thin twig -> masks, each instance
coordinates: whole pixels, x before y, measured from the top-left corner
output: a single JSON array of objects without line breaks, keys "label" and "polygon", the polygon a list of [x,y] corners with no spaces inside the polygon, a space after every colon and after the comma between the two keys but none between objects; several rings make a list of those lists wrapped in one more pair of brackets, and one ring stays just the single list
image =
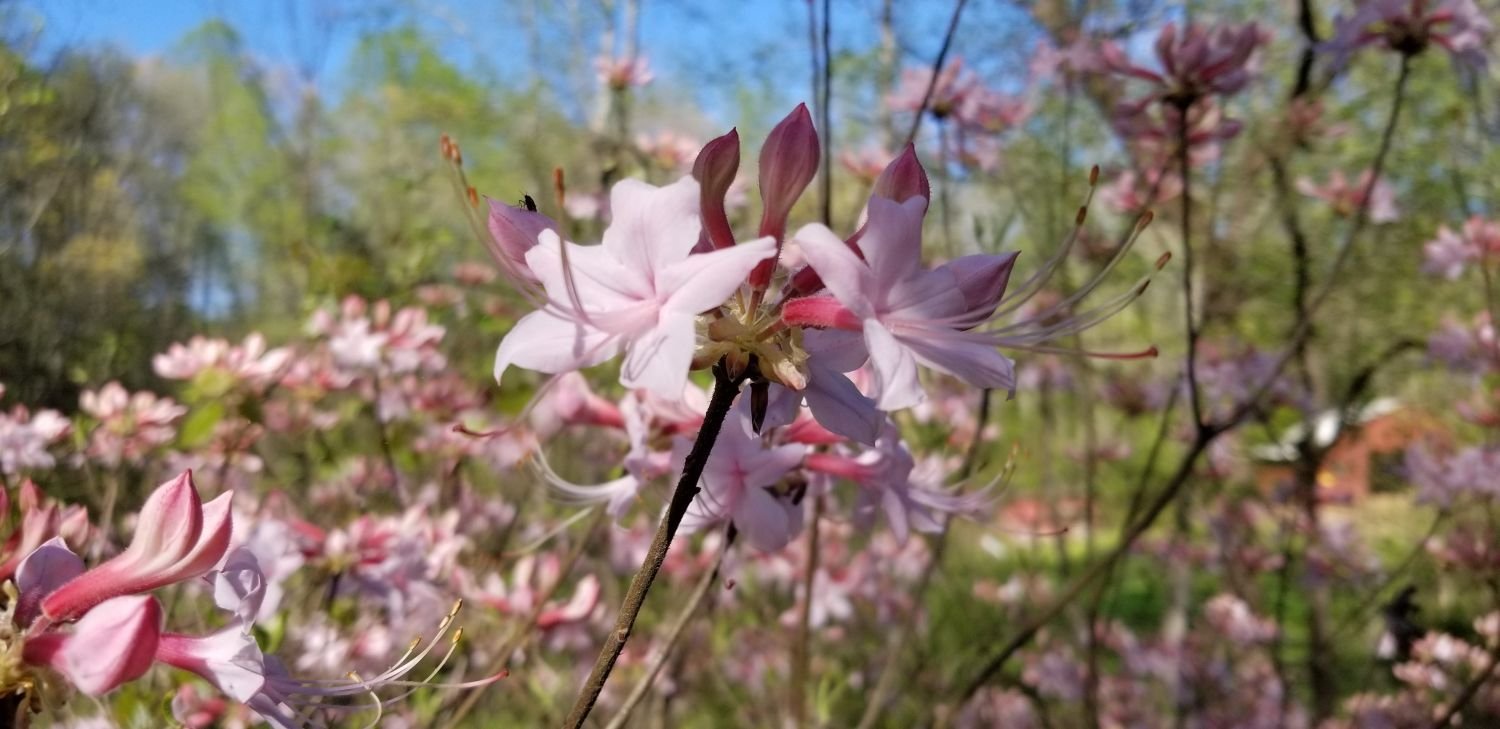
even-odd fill
[{"label": "thin twig", "polygon": [[1185,378],[1187,383],[1189,403],[1195,429],[1204,428],[1203,406],[1197,375],[1197,356],[1199,329],[1195,316],[1194,288],[1193,284],[1194,262],[1193,248],[1191,242],[1191,160],[1187,121],[1189,108],[1185,105],[1179,108],[1182,119],[1176,154],[1182,186],[1181,194],[1180,232],[1183,257],[1181,274],[1184,302],[1185,335],[1186,339]]},{"label": "thin twig", "polygon": [[683,609],[672,623],[656,654],[647,666],[645,674],[627,696],[621,707],[607,725],[605,729],[623,729],[635,707],[642,701],[671,656],[674,647],[719,575],[724,555],[733,543],[733,527],[712,568],[703,575]]},{"label": "thin twig", "polygon": [[1458,714],[1477,694],[1480,689],[1492,678],[1500,664],[1500,647],[1491,648],[1489,663],[1485,670],[1473,677],[1463,688],[1459,695],[1447,709],[1431,725],[1431,729],[1443,729],[1450,726],[1453,720]]},{"label": "thin twig", "polygon": [[[903,658],[914,636],[918,620],[908,620],[903,623],[887,654],[884,667],[873,690],[869,695],[857,729],[871,729],[879,719],[896,686],[896,681]],[[983,389],[975,421],[975,431],[963,462],[958,470],[960,483],[970,478],[979,466],[979,457],[983,449],[985,429],[990,417],[993,390]],[[934,540],[927,569],[923,571],[912,594],[914,609],[920,609],[934,577],[940,571],[950,537],[952,521],[944,518],[942,529]]]},{"label": "thin twig", "polygon": [[822,53],[821,68],[821,93],[818,106],[820,125],[823,137],[821,148],[822,155],[821,166],[821,219],[824,225],[832,225],[832,170],[832,152],[834,144],[831,122],[831,85],[832,81],[831,60],[831,0],[824,0],[821,48]]},{"label": "thin twig", "polygon": [[820,531],[819,526],[822,514],[823,504],[821,497],[814,495],[811,519],[808,530],[808,547],[803,578],[803,599],[798,611],[797,631],[793,642],[792,651],[791,679],[789,683],[792,723],[796,727],[806,727],[807,715],[807,699],[806,694],[811,683],[810,651],[811,635],[811,610],[820,554],[819,543]]},{"label": "thin twig", "polygon": [[700,490],[699,482],[714,444],[741,386],[747,377],[746,373],[730,376],[722,359],[714,368],[715,385],[701,428],[686,458],[683,472],[641,567],[632,580],[619,613],[615,627],[607,637],[589,677],[582,687],[564,725],[576,729],[583,727],[630,635],[650,588],[664,561],[669,547],[688,508]]},{"label": "thin twig", "polygon": [[903,146],[913,143],[919,131],[923,118],[931,103],[935,90],[937,82],[958,27],[961,15],[967,0],[957,0],[939,52],[933,64],[932,73],[921,104],[917,109]]},{"label": "thin twig", "polygon": [[[1291,348],[1280,359],[1270,374],[1225,421],[1201,426],[1167,484],[1148,505],[1139,520],[1131,521],[1115,548],[1101,560],[1095,563],[1055,600],[1041,610],[1029,621],[984,664],[974,678],[964,684],[959,694],[960,703],[965,702],[1002,669],[1009,658],[1031,641],[1040,630],[1064,611],[1066,607],[1096,580],[1110,573],[1114,566],[1175,499],[1190,478],[1197,461],[1217,437],[1232,429],[1254,410],[1291,358]],[[1374,160],[1370,182],[1366,185],[1364,197],[1329,277],[1318,294],[1310,303],[1307,318],[1295,327],[1294,342],[1305,337],[1312,317],[1334,289],[1334,285],[1348,258],[1354,239],[1367,220],[1371,188],[1378,178],[1391,147],[1403,103],[1410,67],[1410,58],[1403,55],[1391,111]]]},{"label": "thin twig", "polygon": [[[588,544],[606,519],[607,510],[599,508],[586,531],[565,557],[554,581],[536,596],[532,607],[507,637],[496,654],[495,664],[488,675],[496,675],[507,666],[513,654],[530,634],[542,612],[580,561]],[[445,725],[446,729],[455,729],[477,705],[484,692],[482,688],[467,691],[463,701],[449,717]]]},{"label": "thin twig", "polygon": [[1354,242],[1369,221],[1369,210],[1373,189],[1383,171],[1404,104],[1405,92],[1410,72],[1410,57],[1403,54],[1395,87],[1393,103],[1375,156],[1370,169],[1370,177],[1364,188],[1361,200],[1352,223],[1346,232],[1333,266],[1319,291],[1308,303],[1306,315],[1300,319],[1288,337],[1291,344],[1279,357],[1268,374],[1242,403],[1227,418],[1223,427],[1231,427],[1249,414],[1274,384],[1310,333],[1315,315],[1332,293],[1340,274],[1350,258]]}]

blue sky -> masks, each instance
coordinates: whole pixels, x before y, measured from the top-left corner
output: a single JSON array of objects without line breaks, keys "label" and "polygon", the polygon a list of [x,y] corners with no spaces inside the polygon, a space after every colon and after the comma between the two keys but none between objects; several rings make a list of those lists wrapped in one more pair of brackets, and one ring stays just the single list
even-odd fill
[{"label": "blue sky", "polygon": [[[505,14],[546,0],[514,2],[393,2],[386,6],[391,12],[370,11],[365,3],[309,0],[155,0],[144,2],[95,0],[21,0],[22,13],[41,20],[41,52],[77,45],[112,45],[134,56],[166,53],[186,33],[210,19],[225,19],[241,33],[251,52],[263,58],[293,63],[301,59],[320,59],[322,74],[339,74],[346,68],[343,62],[361,32],[389,21],[393,14],[413,19],[446,43],[459,63],[476,48],[501,72],[522,73],[524,37],[516,19]],[[795,83],[804,83],[807,77],[806,0],[644,0],[640,41],[662,76],[731,73],[755,63],[779,62]],[[929,58],[936,53],[952,0],[896,3],[903,44],[911,55]],[[834,3],[834,48],[871,48],[876,41],[876,18],[881,0],[839,0]],[[316,14],[336,7],[342,18],[333,34],[324,38],[314,31]],[[986,32],[967,22],[959,40]],[[985,12],[981,2],[968,15],[977,22]]]}]

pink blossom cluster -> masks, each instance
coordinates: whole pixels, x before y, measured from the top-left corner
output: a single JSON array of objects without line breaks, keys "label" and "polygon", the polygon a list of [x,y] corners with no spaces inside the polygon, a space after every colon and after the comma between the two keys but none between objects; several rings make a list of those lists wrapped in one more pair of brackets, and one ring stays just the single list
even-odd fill
[{"label": "pink blossom cluster", "polygon": [[1245,89],[1254,74],[1254,51],[1267,40],[1257,24],[1206,26],[1190,23],[1180,28],[1176,23],[1168,23],[1158,34],[1154,47],[1157,64],[1155,68],[1132,61],[1118,44],[1107,40],[1098,51],[1102,67],[1118,77],[1145,82],[1147,92],[1135,98],[1118,103],[1114,111],[1114,124],[1120,135],[1142,149],[1137,155],[1149,160],[1151,166],[1165,166],[1175,158],[1179,146],[1186,145],[1198,163],[1216,156],[1216,143],[1239,134],[1241,123],[1223,115],[1222,102]]},{"label": "pink blossom cluster", "polygon": [[1479,216],[1471,216],[1458,232],[1445,225],[1439,227],[1436,237],[1423,245],[1424,263],[1423,268],[1424,272],[1452,280],[1458,279],[1471,263],[1479,262],[1488,266],[1490,260],[1500,255],[1500,223],[1491,222]]},{"label": "pink blossom cluster", "polygon": [[[879,514],[902,540],[910,530],[934,532],[948,514],[970,513],[984,504],[982,497],[956,495],[924,475],[886,414],[927,401],[918,367],[955,377],[974,387],[1014,390],[1014,365],[999,348],[1031,350],[1102,320],[1136,298],[1138,286],[1086,312],[1070,310],[1100,282],[1091,281],[1071,297],[1036,306],[1010,325],[993,322],[1020,311],[1045,284],[1057,258],[1007,296],[1015,254],[971,255],[931,268],[920,259],[929,188],[926,174],[910,147],[887,166],[875,183],[861,227],[845,238],[816,223],[787,236],[790,210],[816,171],[819,142],[806,109],[800,106],[772,131],[760,156],[761,221],[756,239],[739,241],[726,216],[724,197],[739,169],[738,136],[734,131],[707,144],[691,176],[662,188],[627,179],[612,190],[614,217],[599,246],[563,242],[555,222],[532,210],[491,204],[492,253],[537,310],[521,319],[500,344],[494,373],[501,382],[513,365],[561,376],[542,388],[537,407],[548,431],[560,424],[594,425],[625,432],[627,474],[607,483],[583,487],[552,473],[549,478],[567,498],[588,503],[607,502],[617,516],[629,507],[647,481],[676,471],[687,451],[701,407],[678,407],[707,400],[687,376],[716,363],[749,379],[764,403],[741,397],[710,454],[700,493],[683,524],[689,531],[730,523],[753,545],[769,552],[786,546],[802,529],[805,490],[830,478],[855,485],[853,511],[865,523]],[[623,355],[618,381],[631,393],[616,406],[594,395],[572,373]],[[805,265],[777,273],[782,245],[795,245]]]},{"label": "pink blossom cluster", "polygon": [[[55,456],[50,452],[50,447],[59,441],[69,432],[71,424],[62,414],[50,409],[43,409],[33,413],[23,405],[17,404],[7,413],[0,410],[0,474],[11,475],[23,473],[33,470],[52,468],[56,462]],[[0,395],[4,394],[3,385],[0,385]]]},{"label": "pink blossom cluster", "polygon": [[1440,46],[1458,61],[1481,68],[1487,60],[1487,45],[1493,33],[1493,22],[1474,0],[1356,0],[1353,13],[1340,13],[1334,20],[1334,37],[1320,46],[1321,50],[1331,55],[1335,66],[1342,67],[1355,52],[1362,48],[1377,45],[1402,55],[1417,55],[1432,45]]},{"label": "pink blossom cluster", "polygon": [[[1269,647],[1277,634],[1273,623],[1254,612],[1241,597],[1222,593],[1208,600],[1186,633],[1165,628],[1155,635],[1143,635],[1119,623],[1107,622],[1098,626],[1102,665],[1116,666],[1096,676],[1099,723],[1112,726],[1156,726],[1162,716],[1180,716],[1186,726],[1223,726],[1272,728],[1307,726],[1306,711],[1290,701],[1284,707],[1282,697],[1289,689],[1280,679]],[[990,726],[1041,727],[1061,721],[1085,720],[1079,710],[1087,688],[1088,662],[1081,650],[1053,638],[1027,653],[1019,681],[1025,689],[984,689],[962,708],[956,726],[977,728]]]},{"label": "pink blossom cluster", "polygon": [[951,122],[951,127],[956,136],[949,151],[956,160],[965,166],[988,171],[995,169],[999,160],[999,147],[995,135],[1021,126],[1032,112],[1032,103],[1023,95],[1011,95],[989,88],[974,72],[965,68],[962,59],[955,58],[934,75],[932,69],[904,69],[898,85],[885,100],[887,107],[895,112],[914,113],[924,109],[940,122]]},{"label": "pink blossom cluster", "polygon": [[1334,214],[1344,218],[1353,218],[1362,210],[1370,221],[1378,224],[1394,222],[1401,216],[1395,201],[1395,192],[1389,183],[1382,179],[1371,182],[1371,170],[1366,170],[1353,180],[1348,179],[1341,170],[1333,170],[1326,182],[1321,184],[1305,177],[1298,179],[1296,185],[1299,192],[1306,196],[1321,200],[1329,204]]},{"label": "pink blossom cluster", "polygon": [[646,86],[655,79],[648,59],[644,56],[618,57],[600,56],[594,59],[595,71],[601,84],[612,90],[624,90],[629,88]]},{"label": "pink blossom cluster", "polygon": [[238,346],[221,339],[194,337],[184,344],[172,344],[167,351],[153,357],[153,366],[158,376],[173,380],[192,380],[202,377],[227,380],[231,383],[247,387],[254,391],[259,391],[279,377],[292,359],[292,351],[286,348],[267,349],[265,338],[258,333],[251,333]]},{"label": "pink blossom cluster", "polygon": [[176,436],[176,423],[188,410],[169,398],[160,397],[148,391],[129,392],[117,382],[111,382],[96,391],[85,391],[80,397],[80,409],[96,421],[97,425],[89,432],[89,441],[86,451],[88,457],[108,467],[114,467],[123,462],[138,463],[148,454],[173,441]]},{"label": "pink blossom cluster", "polygon": [[[263,653],[251,628],[255,621],[277,610],[282,581],[301,564],[297,559],[288,565],[287,545],[257,526],[247,541],[236,547],[231,493],[202,503],[190,471],[157,487],[141,508],[131,540],[122,552],[90,569],[63,539],[78,543],[90,532],[84,511],[52,504],[30,483],[21,488],[22,527],[6,543],[14,575],[0,625],[0,646],[14,659],[0,679],[8,690],[40,691],[56,698],[73,689],[96,697],[142,677],[157,663],[194,674],[275,727],[306,727],[313,712],[338,709],[329,700],[372,694],[386,685],[398,685],[440,643],[436,640],[369,675],[347,680],[305,681],[291,677],[278,660]],[[227,621],[222,629],[204,634],[179,633],[166,629],[166,612],[153,593],[171,585],[202,584]],[[174,700],[174,713],[187,725],[243,714],[192,691]],[[439,640],[454,622],[451,610],[437,623]]]}]

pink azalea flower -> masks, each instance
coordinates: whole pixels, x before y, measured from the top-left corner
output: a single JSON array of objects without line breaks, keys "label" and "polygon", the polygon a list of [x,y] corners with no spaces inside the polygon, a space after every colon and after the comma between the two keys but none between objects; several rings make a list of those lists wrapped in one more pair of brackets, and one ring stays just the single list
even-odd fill
[{"label": "pink azalea flower", "polygon": [[1224,117],[1222,106],[1210,98],[1206,98],[1184,109],[1169,105],[1150,106],[1138,111],[1127,110],[1116,114],[1113,120],[1115,131],[1129,142],[1135,157],[1152,166],[1177,166],[1175,157],[1178,144],[1185,140],[1189,148],[1189,164],[1196,167],[1218,160],[1220,143],[1236,137],[1243,128],[1239,121]]},{"label": "pink azalea flower", "polygon": [[[457,572],[460,588],[465,596],[495,609],[503,615],[523,617],[536,610],[538,601],[554,592],[562,578],[560,557],[550,553],[539,556],[525,555],[517,560],[508,582],[495,573],[488,574],[478,584],[474,584],[466,572]],[[548,599],[537,614],[536,625],[541,631],[587,621],[599,603],[601,592],[599,580],[594,575],[586,575],[580,579],[567,599]]]},{"label": "pink azalea flower", "polygon": [[982,492],[960,495],[940,489],[935,484],[946,470],[934,462],[921,470],[894,425],[887,425],[875,447],[853,456],[833,454],[813,454],[806,458],[806,469],[849,480],[861,486],[859,516],[868,524],[877,509],[883,513],[898,543],[904,544],[912,530],[924,533],[935,533],[941,530],[946,516],[971,514],[989,502]]},{"label": "pink azalea flower", "polygon": [[980,87],[965,96],[955,116],[963,122],[964,131],[978,131],[996,133],[1020,126],[1032,112],[1032,105],[1024,98],[1002,94],[985,88]]},{"label": "pink azalea flower", "polygon": [[542,231],[539,245],[526,254],[527,263],[543,284],[549,300],[546,307],[522,318],[500,344],[494,374],[498,381],[511,364],[549,373],[563,373],[598,364],[624,351],[621,382],[628,387],[643,387],[665,397],[678,397],[683,390],[696,344],[696,316],[723,303],[745,280],[752,267],[775,253],[774,240],[766,238],[707,253],[689,254],[699,239],[699,185],[689,177],[660,189],[631,179],[616,184],[610,200],[616,217],[598,247],[563,243],[552,231]]},{"label": "pink azalea flower", "polygon": [[[1016,254],[966,256],[929,270],[921,262],[921,228],[928,201],[915,193],[925,188],[926,179],[910,147],[891,167],[890,187],[878,183],[868,203],[866,224],[847,242],[819,224],[804,226],[795,237],[816,276],[812,281],[827,287],[827,294],[788,299],[783,308],[782,321],[791,326],[860,332],[874,380],[874,400],[885,411],[917,405],[926,398],[917,373],[918,364],[956,377],[978,387],[1014,390],[1013,362],[997,350],[1000,346],[1051,352],[1039,343],[1099,322],[1132,301],[1143,290],[1144,282],[1100,307],[1068,318],[1057,316],[1095,288],[1112,267],[1112,263],[1067,299],[1042,308],[1017,323],[992,329],[985,326],[997,317],[1013,314],[1042,289],[1057,264],[1068,251],[1073,241],[1010,296],[1005,295]],[[1131,355],[1106,355],[1112,357],[1153,356],[1154,350]],[[915,172],[893,172],[902,168],[915,168]],[[802,279],[801,273],[793,277],[794,286]]]},{"label": "pink azalea flower", "polygon": [[1389,50],[1406,55],[1419,54],[1432,44],[1437,44],[1459,61],[1475,67],[1482,67],[1487,61],[1486,46],[1493,30],[1492,22],[1473,0],[1356,0],[1354,12],[1335,16],[1333,37],[1319,48],[1333,55],[1335,67],[1343,67],[1356,50],[1379,43]]},{"label": "pink azalea flower", "polygon": [[1036,45],[1028,65],[1029,77],[1034,84],[1060,74],[1064,77],[1064,84],[1073,84],[1080,74],[1103,72],[1105,69],[1098,49],[1100,45],[1096,40],[1086,37],[1080,37],[1060,47],[1043,40]]},{"label": "pink azalea flower", "polygon": [[227,696],[242,703],[249,702],[261,692],[265,685],[265,659],[252,633],[237,621],[220,631],[201,637],[172,633],[162,633],[155,652],[155,659],[164,664],[196,674],[211,683]]},{"label": "pink azalea flower", "polygon": [[409,306],[393,312],[390,302],[382,300],[371,305],[356,295],[344,298],[337,315],[325,309],[316,311],[308,323],[308,331],[326,338],[328,350],[332,355],[334,365],[350,377],[366,374],[386,376],[420,372],[438,372],[446,367],[446,359],[436,347],[446,333],[442,326],[429,323],[426,311]]},{"label": "pink azalea flower", "polygon": [[[883,410],[896,410],[918,404],[925,398],[917,374],[917,363],[957,376],[980,388],[1013,389],[1013,363],[982,337],[966,337],[961,326],[986,320],[996,307],[1015,256],[971,256],[935,270],[923,269],[920,260],[922,223],[927,201],[918,197],[901,204],[874,195],[869,202],[869,222],[858,243],[864,260],[827,228],[815,224],[801,228],[795,239],[833,296],[796,299],[788,303],[783,317],[790,323],[813,324],[862,332],[875,376],[876,401]],[[965,295],[971,286],[974,296]]]},{"label": "pink azalea flower", "polygon": [[[807,448],[794,444],[767,446],[761,437],[753,432],[747,408],[742,404],[732,412],[717,441],[703,473],[700,492],[688,509],[680,527],[687,533],[701,530],[711,525],[728,521],[757,549],[770,552],[781,549],[802,530],[802,509],[769,489],[802,461]],[[682,439],[673,454],[678,463],[686,456],[688,442]]]},{"label": "pink azalea flower", "polygon": [[85,391],[80,398],[80,409],[98,420],[100,425],[89,433],[88,456],[107,467],[114,467],[124,462],[135,464],[152,451],[172,441],[176,436],[175,422],[187,413],[187,409],[168,398],[160,398],[147,390],[130,394],[117,382],[110,382],[97,391]]},{"label": "pink azalea flower", "polygon": [[1119,212],[1135,214],[1176,198],[1181,192],[1181,179],[1178,173],[1157,168],[1140,175],[1132,170],[1126,170],[1114,176],[1113,180],[1099,191],[1099,195],[1102,201],[1111,208]]},{"label": "pink azalea flower", "polygon": [[249,723],[244,715],[244,709],[230,704],[220,697],[200,694],[196,686],[192,684],[182,684],[172,698],[171,706],[173,718],[189,729],[211,729],[215,727],[224,727],[224,729],[243,729]]},{"label": "pink azalea flower", "polygon": [[1275,638],[1278,632],[1275,622],[1256,615],[1243,600],[1231,594],[1220,594],[1210,599],[1204,606],[1204,616],[1209,625],[1229,640],[1240,645],[1249,645],[1269,642]]},{"label": "pink azalea flower", "polygon": [[671,401],[656,397],[647,391],[638,391],[627,396],[618,409],[630,448],[621,462],[627,475],[604,483],[589,485],[576,484],[559,476],[543,458],[537,460],[547,481],[567,502],[582,505],[604,503],[609,514],[618,518],[624,516],[645,484],[672,471],[671,454],[657,448],[659,444],[677,434],[694,431],[699,427],[707,400],[706,393],[689,383],[679,401]]},{"label": "pink azalea flower", "polygon": [[1445,320],[1438,331],[1428,338],[1428,351],[1432,356],[1454,370],[1481,373],[1500,366],[1500,340],[1487,312],[1481,312],[1470,326],[1450,319]]},{"label": "pink azalea flower", "polygon": [[1417,487],[1419,501],[1447,507],[1466,498],[1500,499],[1500,450],[1476,447],[1466,448],[1450,454],[1436,453],[1424,443],[1416,443],[1405,451],[1405,465],[1409,478]]},{"label": "pink azalea flower", "polygon": [[600,56],[593,61],[600,82],[608,88],[617,90],[645,86],[655,79],[647,58],[642,56],[615,58]]},{"label": "pink azalea flower", "polygon": [[650,134],[641,134],[636,137],[636,146],[645,157],[664,170],[681,174],[690,172],[699,151],[699,144],[691,138],[676,132],[668,130]]},{"label": "pink azalea flower", "polygon": [[147,592],[166,585],[196,577],[213,568],[227,550],[231,527],[231,494],[227,492],[207,504],[200,502],[190,471],[163,484],[149,497],[141,510],[132,542],[121,554],[69,581],[47,596],[41,606],[46,617],[54,623],[78,619],[98,604],[115,597]]},{"label": "pink azalea flower", "polygon": [[269,384],[290,365],[293,354],[289,348],[267,349],[264,337],[258,333],[251,333],[238,345],[232,345],[225,340],[194,337],[186,344],[174,343],[166,351],[153,357],[153,367],[157,374],[165,379],[190,380],[208,373],[227,378],[231,384],[241,384],[257,390]]},{"label": "pink azalea flower", "polygon": [[932,84],[932,72],[930,68],[903,70],[898,86],[886,99],[887,107],[894,111],[914,112],[921,108],[929,83],[934,86],[927,111],[939,119],[945,118],[959,110],[965,99],[979,87],[979,81],[970,73],[966,73],[961,58],[955,58],[939,71],[936,83]]},{"label": "pink azalea flower", "polygon": [[625,417],[618,406],[593,392],[585,378],[575,372],[560,375],[547,385],[531,407],[530,418],[534,432],[541,439],[545,439],[569,426],[596,426],[621,429],[626,427]]},{"label": "pink azalea flower", "polygon": [[893,155],[881,147],[872,145],[855,150],[846,150],[840,153],[838,158],[842,167],[857,179],[867,184],[872,184],[880,175]]},{"label": "pink azalea flower", "polygon": [[1440,275],[1450,280],[1458,279],[1469,263],[1500,255],[1500,223],[1489,222],[1478,216],[1473,216],[1465,223],[1460,234],[1443,225],[1439,229],[1436,238],[1424,244],[1424,271],[1430,274]]},{"label": "pink azalea flower", "polygon": [[0,473],[8,475],[34,470],[49,469],[55,466],[56,460],[49,451],[49,447],[63,438],[71,427],[70,421],[56,411],[45,409],[32,413],[23,406],[16,404],[8,414],[0,410]]},{"label": "pink azalea flower", "polygon": [[1343,217],[1352,217],[1365,203],[1365,190],[1370,189],[1367,211],[1370,221],[1377,224],[1395,222],[1401,215],[1396,205],[1394,191],[1385,180],[1377,180],[1372,188],[1370,184],[1371,171],[1367,170],[1351,183],[1341,171],[1334,170],[1325,184],[1320,185],[1305,177],[1298,180],[1296,184],[1298,191],[1307,196],[1323,200],[1331,205],[1336,215]]},{"label": "pink azalea flower", "polygon": [[1126,113],[1136,113],[1153,103],[1159,102],[1179,108],[1185,108],[1208,96],[1227,96],[1237,93],[1247,85],[1251,75],[1251,55],[1265,39],[1257,24],[1204,26],[1190,23],[1182,30],[1174,23],[1168,23],[1160,32],[1154,47],[1160,69],[1153,69],[1131,62],[1120,47],[1112,42],[1106,42],[1099,51],[1104,66],[1118,74],[1143,80],[1154,86],[1156,90],[1146,96],[1125,105]]}]

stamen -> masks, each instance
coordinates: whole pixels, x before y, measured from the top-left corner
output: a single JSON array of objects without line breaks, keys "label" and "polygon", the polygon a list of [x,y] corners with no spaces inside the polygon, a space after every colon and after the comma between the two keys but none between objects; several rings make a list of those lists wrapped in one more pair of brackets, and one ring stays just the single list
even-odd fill
[{"label": "stamen", "polygon": [[[1098,288],[1125,257],[1155,216],[1148,210],[1137,222],[1131,233],[1117,249],[1105,266],[1101,269],[1087,282],[1071,295],[1036,314],[1030,318],[1035,321],[1047,320],[1058,312],[1066,310]],[[1166,262],[1158,258],[1156,270],[1160,269]]]},{"label": "stamen", "polygon": [[1060,250],[1049,259],[1018,288],[1003,298],[994,316],[1004,316],[1017,310],[1045,286],[1080,237],[1090,204],[1095,193],[1097,181],[1096,166],[1090,173],[1090,185],[1084,200],[1075,217],[1075,225]]},{"label": "stamen", "polygon": [[[444,133],[440,139],[440,149],[443,156],[449,162],[450,178],[456,192],[466,204],[462,205],[471,233],[489,249],[491,245],[492,236],[488,229],[488,223],[474,186],[469,183],[462,164],[462,155],[457,142]],[[494,256],[506,275],[527,302],[535,308],[540,308],[545,296],[538,286],[519,270],[507,256]]]}]

